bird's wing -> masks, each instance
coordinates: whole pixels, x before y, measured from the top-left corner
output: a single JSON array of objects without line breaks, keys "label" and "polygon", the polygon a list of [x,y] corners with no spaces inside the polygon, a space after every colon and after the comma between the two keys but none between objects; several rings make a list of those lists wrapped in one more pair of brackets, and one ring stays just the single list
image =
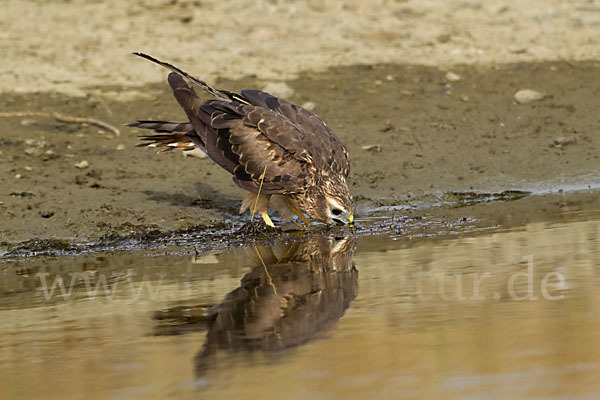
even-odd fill
[{"label": "bird's wing", "polygon": [[337,137],[318,116],[304,108],[261,91],[253,90],[240,91],[244,99],[248,100],[252,105],[271,110],[283,116],[294,124],[298,129],[298,135],[278,137],[276,129],[272,134],[265,132],[269,138],[302,157],[311,159],[314,166],[321,171],[332,171],[347,177],[350,171],[347,149]]},{"label": "bird's wing", "polygon": [[296,150],[300,150],[301,142],[297,142],[300,134],[296,125],[279,113],[258,106],[243,104],[237,101],[225,102],[216,100],[202,103],[194,91],[187,85],[182,77],[175,73],[171,73],[168,79],[175,97],[187,115],[193,127],[193,133],[197,134],[205,147],[205,151],[212,160],[232,174],[235,182],[244,189],[254,192],[260,191],[265,194],[302,192],[310,185],[315,171],[309,159],[302,155],[298,155]]},{"label": "bird's wing", "polygon": [[223,156],[237,163],[237,167],[233,169],[234,180],[240,187],[256,193],[259,189],[264,193],[295,193],[303,191],[312,184],[316,170],[310,160],[290,149],[289,143],[294,141],[299,135],[299,131],[294,125],[277,113],[255,106],[236,103],[223,103],[215,102],[206,104],[201,108],[211,115],[210,126],[216,135],[216,146]]},{"label": "bird's wing", "polygon": [[[251,105],[272,111],[282,116],[296,126],[296,135],[288,135],[287,129],[279,130],[281,121],[271,118],[276,128],[262,133],[299,159],[306,160],[320,171],[325,173],[330,171],[347,177],[350,171],[347,149],[318,116],[301,107],[261,91],[251,90],[244,90],[239,94],[213,88],[205,82],[170,64],[143,53],[133,53],[157,64],[173,72],[169,76],[169,82],[176,98],[190,119],[198,137],[194,142],[201,148],[201,142],[208,144],[204,139],[205,129],[199,130],[202,124],[198,124],[199,110],[201,103],[200,99],[182,78],[187,78],[194,84],[211,94],[224,103],[230,102]],[[230,163],[224,160],[213,160],[229,171]],[[206,114],[201,119],[206,122]],[[211,152],[207,147],[207,152],[210,156]]]}]

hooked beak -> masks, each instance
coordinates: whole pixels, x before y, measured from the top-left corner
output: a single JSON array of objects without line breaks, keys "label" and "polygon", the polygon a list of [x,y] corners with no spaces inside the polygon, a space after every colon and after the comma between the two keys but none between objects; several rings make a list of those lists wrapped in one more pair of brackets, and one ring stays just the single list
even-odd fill
[{"label": "hooked beak", "polygon": [[338,225],[348,225],[352,227],[354,224],[354,218],[353,214],[350,214],[347,219],[348,220],[344,220],[337,218],[333,218],[333,221]]}]

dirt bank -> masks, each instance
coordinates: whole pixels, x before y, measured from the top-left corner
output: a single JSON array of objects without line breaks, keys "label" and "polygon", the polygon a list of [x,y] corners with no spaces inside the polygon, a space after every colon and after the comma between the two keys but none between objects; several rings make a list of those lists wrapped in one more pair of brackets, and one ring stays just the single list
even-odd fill
[{"label": "dirt bank", "polygon": [[[600,90],[600,66],[600,54],[596,39],[600,33],[600,9],[596,3],[565,3],[559,0],[465,2],[427,1],[326,2],[149,0],[135,3],[75,0],[47,2],[6,0],[0,18],[1,85],[0,122],[0,243],[57,238],[75,242],[156,232],[240,225],[247,220],[236,216],[240,193],[225,173],[209,161],[134,148],[136,132],[121,127],[136,118],[183,118],[164,83],[166,73],[156,66],[129,55],[133,51],[145,51],[175,63],[193,73],[228,89],[259,88],[283,80],[293,89],[290,100],[302,104],[308,101],[349,147],[352,161],[351,185],[363,217],[382,207],[392,213],[410,206],[450,203],[480,196],[469,192],[520,190],[542,192],[599,187],[597,101]],[[515,103],[514,94],[521,89],[535,89],[544,99],[524,104]],[[93,124],[74,123],[73,118],[92,118],[120,128],[120,134]]]},{"label": "dirt bank", "polygon": [[[308,101],[316,102],[316,111],[349,147],[352,165],[351,188],[358,200],[358,217],[366,217],[375,207],[422,205],[456,201],[469,195],[464,192],[500,192],[508,190],[551,192],[599,187],[599,125],[595,104],[600,92],[600,64],[595,62],[551,62],[490,67],[455,66],[450,76],[447,69],[419,66],[389,65],[338,67],[320,74],[307,74],[287,83],[296,91],[291,100],[301,104]],[[208,160],[183,156],[178,152],[156,155],[152,150],[135,148],[136,131],[121,127],[121,136],[93,125],[70,123],[50,117],[20,116],[0,118],[0,185],[0,240],[8,244],[36,238],[58,238],[79,241],[92,240],[109,234],[125,235],[156,230],[162,231],[217,224],[221,227],[245,221],[236,215],[240,194],[225,172]],[[164,84],[153,84],[136,89],[152,95],[149,99],[130,101],[102,100],[94,95],[82,100],[59,94],[5,94],[0,101],[4,113],[31,111],[94,118],[118,126],[138,118],[184,118]],[[517,89],[530,88],[545,93],[545,99],[526,104],[517,104],[513,97]],[[232,90],[263,86],[265,82],[254,77],[238,81],[219,81],[219,85]]]}]

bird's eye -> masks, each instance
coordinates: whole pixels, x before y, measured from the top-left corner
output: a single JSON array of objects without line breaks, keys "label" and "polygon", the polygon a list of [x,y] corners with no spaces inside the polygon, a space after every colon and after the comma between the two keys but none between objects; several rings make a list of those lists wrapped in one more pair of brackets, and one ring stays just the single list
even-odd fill
[{"label": "bird's eye", "polygon": [[342,214],[342,211],[339,209],[334,209],[331,211],[333,215],[338,216]]}]

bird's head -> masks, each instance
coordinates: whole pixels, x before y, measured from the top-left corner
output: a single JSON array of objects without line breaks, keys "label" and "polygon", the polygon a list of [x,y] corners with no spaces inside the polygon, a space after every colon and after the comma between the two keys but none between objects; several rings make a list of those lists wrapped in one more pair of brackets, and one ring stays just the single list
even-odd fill
[{"label": "bird's head", "polygon": [[354,201],[352,196],[349,191],[345,177],[335,177],[325,181],[318,187],[318,192],[316,196],[316,201],[313,207],[311,218],[327,224],[352,225],[354,222]]}]

